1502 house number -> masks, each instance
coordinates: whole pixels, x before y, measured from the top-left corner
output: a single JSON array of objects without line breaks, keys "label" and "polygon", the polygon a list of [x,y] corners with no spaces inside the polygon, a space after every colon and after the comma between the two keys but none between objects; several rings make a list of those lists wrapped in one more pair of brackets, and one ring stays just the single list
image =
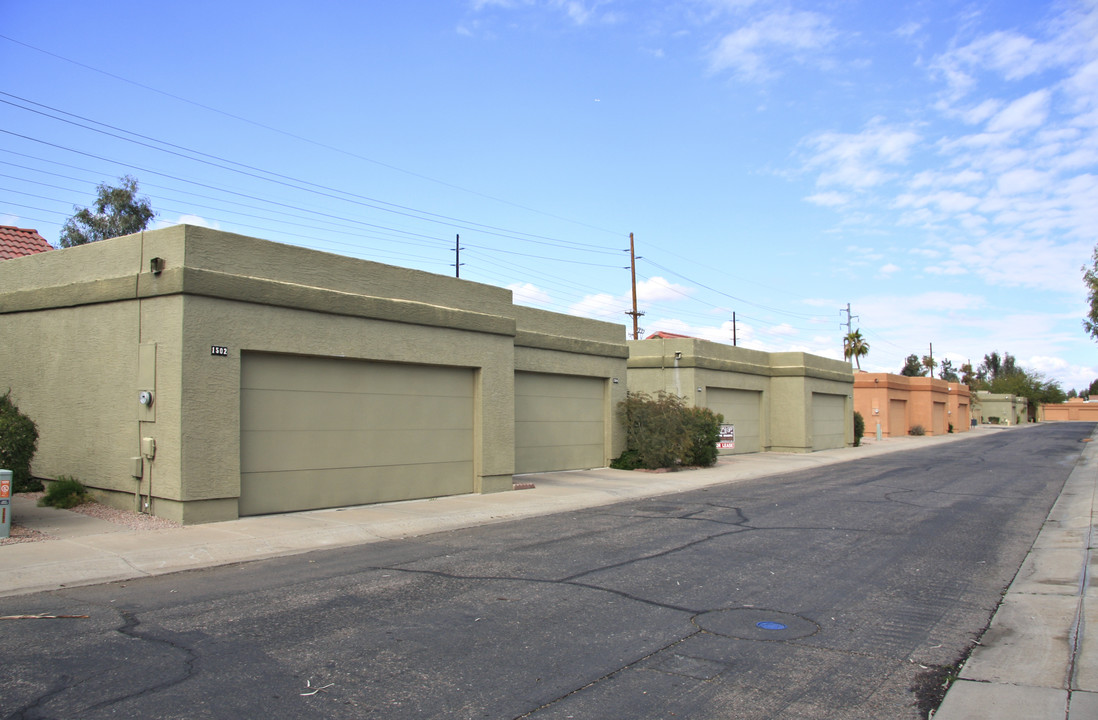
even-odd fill
[{"label": "1502 house number", "polygon": [[229,351],[227,346],[218,346],[214,345],[216,346],[211,346],[211,355],[216,356],[223,356],[227,357],[229,355]]}]

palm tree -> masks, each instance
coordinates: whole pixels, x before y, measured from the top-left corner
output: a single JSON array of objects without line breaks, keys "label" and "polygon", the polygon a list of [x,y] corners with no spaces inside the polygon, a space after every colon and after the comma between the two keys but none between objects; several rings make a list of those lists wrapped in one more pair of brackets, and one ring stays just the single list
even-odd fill
[{"label": "palm tree", "polygon": [[844,338],[844,359],[849,361],[852,357],[857,364],[857,368],[860,372],[860,358],[867,356],[870,348],[869,344],[860,333],[860,330],[856,330],[847,334]]}]

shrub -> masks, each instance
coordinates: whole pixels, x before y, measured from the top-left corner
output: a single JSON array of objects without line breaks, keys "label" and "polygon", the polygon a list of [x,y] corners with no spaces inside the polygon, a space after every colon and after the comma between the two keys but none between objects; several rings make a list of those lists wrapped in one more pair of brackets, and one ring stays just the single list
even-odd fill
[{"label": "shrub", "polygon": [[610,464],[610,468],[626,470],[635,470],[642,467],[637,452],[633,450],[625,450],[619,457],[612,460]]},{"label": "shrub", "polygon": [[709,467],[715,464],[718,456],[717,444],[720,437],[720,427],[723,421],[723,416],[703,407],[684,408],[684,419],[690,439],[690,446],[687,453],[682,460],[685,465]]},{"label": "shrub", "polygon": [[949,423],[948,426],[948,433],[952,434],[954,431],[954,427],[952,423]]},{"label": "shrub", "polygon": [[30,465],[37,447],[38,431],[34,422],[27,416],[19,411],[18,407],[12,402],[10,388],[0,399],[0,469],[12,470],[13,492],[25,492],[42,490],[42,484],[31,475]]},{"label": "shrub", "polygon": [[909,431],[909,435],[916,436],[925,436],[925,429],[920,425],[913,425]]},{"label": "shrub", "polygon": [[1000,418],[995,416],[989,416],[987,419],[987,423],[990,424],[999,424]]},{"label": "shrub", "polygon": [[60,476],[54,482],[50,483],[44,495],[38,502],[38,506],[50,506],[61,509],[68,509],[92,500],[86,489],[79,481],[74,478],[66,476]]},{"label": "shrub", "polygon": [[859,412],[855,411],[853,414],[854,446],[856,447],[860,446],[862,437],[864,436],[865,424],[863,416]]},{"label": "shrub", "polygon": [[635,453],[639,467],[654,469],[677,465],[685,455],[689,442],[689,435],[683,420],[683,399],[660,390],[655,399],[643,393],[628,393],[626,399],[619,404],[619,412],[626,428],[626,449]]},{"label": "shrub", "polygon": [[687,408],[680,397],[661,391],[654,397],[641,393],[628,393],[626,399],[619,404],[618,413],[626,429],[626,451],[610,464],[619,469],[655,469],[688,465],[712,465],[716,462],[720,423],[724,419],[707,408]]}]

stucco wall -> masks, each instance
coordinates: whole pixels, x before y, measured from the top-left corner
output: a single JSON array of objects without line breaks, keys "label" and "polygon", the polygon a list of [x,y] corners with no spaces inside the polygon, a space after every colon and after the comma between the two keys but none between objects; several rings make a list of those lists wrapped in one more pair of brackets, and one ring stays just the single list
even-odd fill
[{"label": "stucco wall", "polygon": [[1028,399],[1010,394],[997,394],[984,391],[977,391],[973,400],[973,413],[980,423],[991,423],[993,418],[1000,424],[1013,425],[1028,423]]},{"label": "stucco wall", "polygon": [[604,466],[625,450],[625,432],[617,417],[616,409],[627,393],[627,359],[629,354],[622,325],[582,318],[516,305],[511,309],[516,321],[516,334],[514,340],[514,371],[602,378],[605,382],[604,405]]},{"label": "stucco wall", "polygon": [[[115,503],[133,507],[138,482],[131,474],[142,436],[156,439],[156,458],[143,464],[141,492],[152,486],[152,512],[188,523],[236,517],[240,485],[240,353],[265,352],[464,367],[476,370],[475,490],[483,492],[510,489],[514,463],[514,375],[516,364],[534,371],[590,375],[608,378],[607,405],[624,396],[624,327],[515,307],[506,289],[188,226],[179,226],[0,263],[0,385],[13,388],[16,401],[38,422],[42,438],[33,470],[41,476],[75,475]],[[156,392],[151,409],[139,406],[136,393],[144,388]],[[608,447],[621,447],[620,431],[607,426]],[[163,270],[154,273],[149,262],[154,257],[163,259]]]},{"label": "stucco wall", "polygon": [[[929,377],[911,377],[887,373],[861,373],[855,373],[854,390],[854,408],[864,417],[867,435],[874,436],[880,422],[882,437],[892,437],[895,429],[904,435],[917,425],[930,435],[949,433],[951,424],[953,432],[963,432],[969,430],[969,410],[970,394],[967,386]],[[904,412],[903,417],[894,417],[895,412]]]},{"label": "stucco wall", "polygon": [[845,419],[835,431],[847,446],[853,442],[852,408],[852,376],[847,363],[802,353],[769,353],[691,338],[653,338],[629,342],[629,391],[653,394],[663,391],[683,397],[687,405],[709,407],[709,392],[713,389],[747,390],[761,393],[763,426],[761,433],[762,450],[808,452],[814,449],[813,394],[843,397]]},{"label": "stucco wall", "polygon": [[1093,422],[1098,421],[1098,402],[1088,402],[1080,398],[1072,398],[1061,404],[1041,404],[1042,420],[1051,422],[1064,421],[1086,421]]}]

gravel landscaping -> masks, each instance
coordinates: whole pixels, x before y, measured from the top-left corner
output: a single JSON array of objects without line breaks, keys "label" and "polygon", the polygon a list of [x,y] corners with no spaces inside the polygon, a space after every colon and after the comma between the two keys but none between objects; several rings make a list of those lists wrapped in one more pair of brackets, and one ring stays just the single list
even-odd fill
[{"label": "gravel landscaping", "polygon": [[[163,518],[110,507],[96,502],[88,502],[62,512],[74,512],[124,526],[135,531],[164,529],[182,527],[177,523]],[[52,540],[53,536],[20,525],[17,518],[13,517],[9,538],[0,538],[0,545],[16,544]],[[33,493],[21,493],[17,496],[37,502],[44,495],[43,491]]]}]

